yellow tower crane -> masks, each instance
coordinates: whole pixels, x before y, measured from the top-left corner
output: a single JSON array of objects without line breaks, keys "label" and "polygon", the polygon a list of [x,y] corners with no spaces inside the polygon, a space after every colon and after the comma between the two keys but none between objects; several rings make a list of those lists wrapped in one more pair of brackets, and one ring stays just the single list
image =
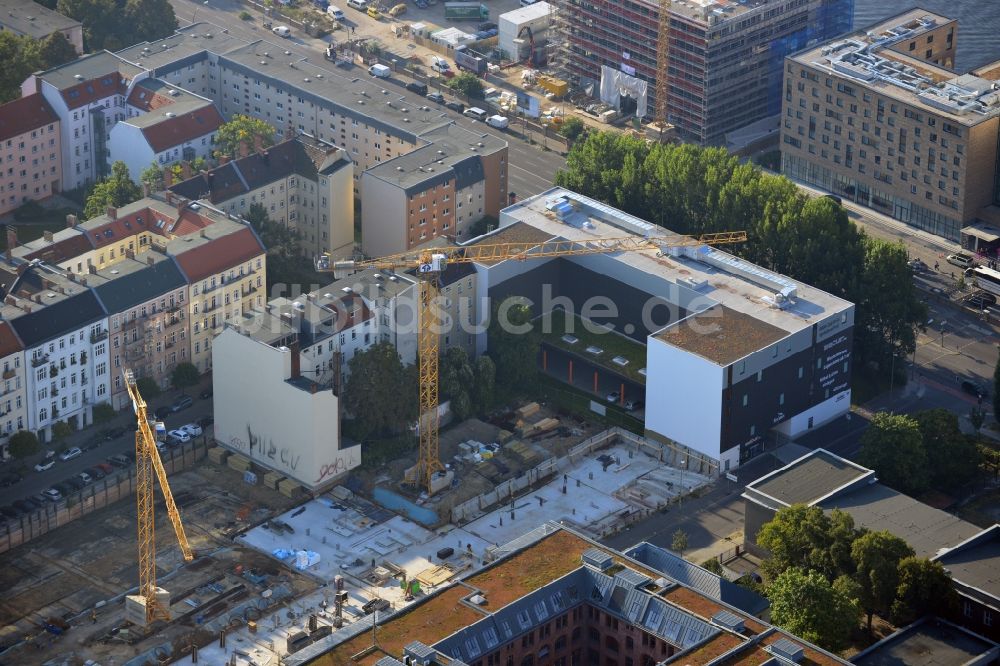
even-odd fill
[{"label": "yellow tower crane", "polygon": [[340,279],[360,270],[368,269],[402,271],[415,269],[418,277],[419,297],[418,320],[419,411],[418,425],[419,450],[415,476],[407,480],[423,486],[433,495],[433,475],[444,470],[439,454],[438,387],[439,341],[433,305],[438,293],[439,278],[448,264],[491,263],[513,259],[520,260],[639,251],[652,251],[660,254],[667,249],[686,246],[719,245],[744,242],[747,234],[741,231],[706,234],[698,237],[675,235],[652,237],[634,236],[603,238],[597,237],[586,240],[551,240],[543,243],[529,242],[485,243],[461,247],[438,248],[409,252],[377,258],[333,261],[326,255],[317,262],[317,271],[330,272]]},{"label": "yellow tower crane", "polygon": [[147,406],[137,387],[135,375],[131,370],[125,369],[123,374],[137,419],[138,427],[136,431],[136,489],[138,528],[139,574],[140,579],[139,592],[135,601],[143,605],[145,609],[145,627],[159,619],[169,619],[169,611],[157,597],[155,526],[153,473],[155,472],[166,504],[168,515],[173,525],[185,561],[192,561],[194,557],[169,486],[167,476],[156,446],[156,440],[147,415]]}]

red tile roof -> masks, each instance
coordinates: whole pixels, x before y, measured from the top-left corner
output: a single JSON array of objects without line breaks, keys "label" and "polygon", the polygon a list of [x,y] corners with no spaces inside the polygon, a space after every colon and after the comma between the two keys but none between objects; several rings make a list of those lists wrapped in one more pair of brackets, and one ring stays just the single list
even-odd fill
[{"label": "red tile roof", "polygon": [[234,266],[264,254],[265,250],[253,232],[248,228],[242,228],[234,233],[215,238],[176,255],[176,259],[181,268],[190,281],[197,281],[222,272]]},{"label": "red tile roof", "polygon": [[6,140],[59,120],[52,108],[39,92],[28,96],[0,105],[0,140]]},{"label": "red tile roof", "polygon": [[[23,255],[23,259],[30,260],[39,259],[48,263],[55,264],[74,258],[93,249],[92,244],[81,228],[80,233],[65,234],[66,238],[60,238],[51,243],[45,243],[44,246]],[[37,245],[44,242],[41,238],[31,243]]]},{"label": "red tile roof", "polygon": [[173,117],[165,117],[162,121],[144,128],[142,132],[154,152],[158,153],[191,140],[215,132],[224,121],[221,115],[214,105],[211,104],[196,110]]},{"label": "red tile roof", "polygon": [[15,334],[9,323],[5,321],[0,322],[0,358],[5,357],[13,353],[23,350],[23,346]]},{"label": "red tile roof", "polygon": [[60,91],[68,109],[75,109],[86,105],[98,100],[117,94],[124,95],[127,91],[127,86],[123,77],[119,71],[115,70],[103,76],[90,79]]},{"label": "red tile roof", "polygon": [[135,86],[127,99],[127,104],[143,111],[152,111],[174,103],[174,100],[168,95],[161,94],[144,86],[140,83]]}]

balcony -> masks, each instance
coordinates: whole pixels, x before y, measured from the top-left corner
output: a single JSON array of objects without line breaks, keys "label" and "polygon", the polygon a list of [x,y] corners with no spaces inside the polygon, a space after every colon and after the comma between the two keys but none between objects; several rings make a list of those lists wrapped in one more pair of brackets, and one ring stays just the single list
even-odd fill
[{"label": "balcony", "polygon": [[31,363],[34,368],[40,367],[48,362],[48,354],[44,354],[36,357],[33,357]]},{"label": "balcony", "polygon": [[107,330],[102,330],[98,332],[91,334],[90,339],[91,344],[93,344],[107,339],[109,334]]},{"label": "balcony", "polygon": [[11,369],[4,371],[2,376],[4,380],[14,378],[16,375],[16,371],[12,369]]},{"label": "balcony", "polygon": [[246,297],[257,292],[258,291],[258,287],[251,285],[248,287],[244,287],[241,291],[242,297]]},{"label": "balcony", "polygon": [[178,325],[182,325],[184,322],[184,316],[169,318],[164,320],[164,329],[168,329]]}]

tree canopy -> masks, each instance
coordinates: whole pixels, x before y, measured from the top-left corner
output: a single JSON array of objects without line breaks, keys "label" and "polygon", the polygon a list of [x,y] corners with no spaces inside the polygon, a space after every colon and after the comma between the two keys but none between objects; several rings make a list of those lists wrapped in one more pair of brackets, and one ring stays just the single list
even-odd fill
[{"label": "tree canopy", "polygon": [[771,557],[763,562],[764,571],[773,579],[788,569],[816,570],[831,581],[840,575],[854,572],[854,566],[851,556],[851,546],[861,531],[855,528],[853,520],[849,514],[836,510],[827,515],[820,507],[796,504],[778,511],[773,519],[762,527],[757,536],[757,543],[770,551]]},{"label": "tree canopy", "polygon": [[258,145],[264,148],[274,145],[275,133],[275,128],[266,122],[250,116],[237,114],[229,121],[220,126],[216,134],[216,146],[220,153],[234,158],[239,156],[242,150],[253,152]]},{"label": "tree canopy", "polygon": [[21,97],[21,84],[34,72],[58,66],[75,59],[77,55],[74,48],[61,32],[55,32],[40,41],[28,36],[17,35],[4,29],[0,34],[0,62],[4,63],[0,71],[0,103],[5,103]]},{"label": "tree canopy", "polygon": [[127,165],[122,161],[117,161],[112,164],[111,174],[105,179],[97,183],[85,202],[84,214],[88,220],[105,213],[108,206],[119,207],[138,200],[142,197],[142,188],[132,180]]},{"label": "tree canopy", "polygon": [[884,413],[876,413],[873,418],[870,425],[861,437],[861,448],[858,461],[864,465],[875,470],[880,480],[887,485],[901,492],[914,494],[922,491],[927,485],[928,473],[926,452],[923,445],[921,432],[917,421],[909,416]]},{"label": "tree canopy", "polygon": [[891,610],[892,621],[898,626],[902,626],[928,614],[946,615],[949,610],[957,605],[958,599],[950,576],[940,562],[933,562],[925,558],[912,556],[901,559],[898,566],[898,585],[895,599],[892,603]]},{"label": "tree canopy", "polygon": [[268,298],[281,293],[289,292],[294,293],[315,283],[321,277],[314,271],[310,260],[301,254],[298,233],[284,225],[272,220],[263,205],[254,202],[250,207],[245,217],[261,238],[267,252],[267,282]]},{"label": "tree canopy", "polygon": [[487,333],[489,354],[493,361],[496,369],[496,382],[506,389],[525,389],[537,371],[537,355],[540,343],[540,334],[532,322],[532,312],[529,306],[517,298],[508,298],[493,308],[493,312]]},{"label": "tree canopy", "polygon": [[794,567],[787,570],[771,583],[767,590],[767,595],[771,603],[771,621],[794,634],[827,649],[838,650],[845,646],[860,617],[860,610],[856,602],[839,587],[835,588],[823,575],[815,571],[806,572]]},{"label": "tree canopy", "polygon": [[472,99],[482,99],[484,95],[484,86],[482,80],[470,72],[464,72],[455,76],[446,82],[446,86],[463,94]]},{"label": "tree canopy", "polygon": [[960,431],[957,414],[941,408],[918,412],[912,415],[921,433],[923,447],[927,458],[929,475],[929,486],[948,490],[964,487],[976,476],[979,458],[975,442]]},{"label": "tree canopy", "polygon": [[177,19],[169,0],[58,0],[57,11],[81,22],[83,26],[85,46],[90,52],[105,49],[114,51],[144,41],[152,41],[171,35],[178,26]]},{"label": "tree canopy", "polygon": [[867,616],[867,628],[871,631],[873,614],[877,612],[881,615],[887,616],[892,607],[899,585],[899,565],[903,559],[914,555],[912,548],[903,540],[886,531],[869,532],[858,537],[852,545],[852,555],[856,568],[854,578],[859,587],[859,601]]},{"label": "tree canopy", "polygon": [[171,385],[176,389],[182,390],[189,387],[197,385],[200,379],[200,374],[196,366],[188,362],[183,362],[176,365],[171,374]]},{"label": "tree canopy", "polygon": [[11,435],[8,446],[8,451],[13,458],[18,459],[22,459],[38,453],[40,449],[38,438],[35,434],[29,431],[20,430]]},{"label": "tree canopy", "polygon": [[397,351],[391,343],[382,341],[364,351],[358,352],[349,362],[350,372],[343,395],[344,406],[353,418],[351,426],[355,437],[362,440],[375,436],[396,434],[404,431],[408,424],[416,420],[418,410],[415,366],[404,367]]}]

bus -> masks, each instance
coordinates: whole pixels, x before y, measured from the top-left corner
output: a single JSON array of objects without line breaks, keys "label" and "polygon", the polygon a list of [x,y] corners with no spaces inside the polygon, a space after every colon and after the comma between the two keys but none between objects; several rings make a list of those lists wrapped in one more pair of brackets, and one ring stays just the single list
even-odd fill
[{"label": "bus", "polygon": [[981,266],[967,269],[965,273],[967,280],[973,281],[980,289],[996,296],[1000,296],[1000,271]]}]

